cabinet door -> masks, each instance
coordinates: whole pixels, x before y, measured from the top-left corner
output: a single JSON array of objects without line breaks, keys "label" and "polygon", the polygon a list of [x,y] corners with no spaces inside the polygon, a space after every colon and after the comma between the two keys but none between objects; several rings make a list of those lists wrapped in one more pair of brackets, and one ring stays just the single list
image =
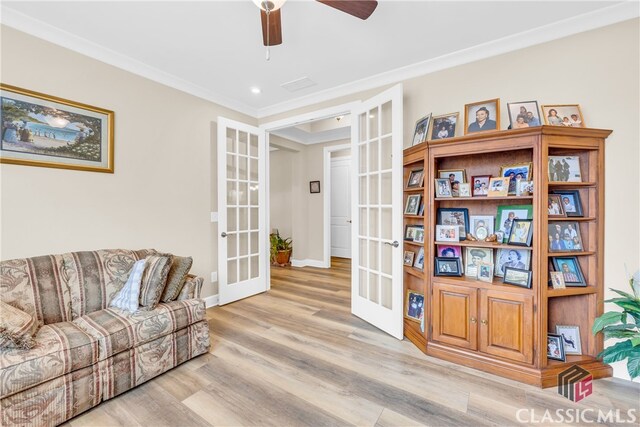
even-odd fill
[{"label": "cabinet door", "polygon": [[477,289],[438,283],[433,283],[433,301],[432,305],[433,315],[433,325],[432,340],[473,350],[477,350]]},{"label": "cabinet door", "polygon": [[500,291],[483,289],[480,296],[480,351],[493,355],[516,361],[528,363],[533,363],[533,296]]}]

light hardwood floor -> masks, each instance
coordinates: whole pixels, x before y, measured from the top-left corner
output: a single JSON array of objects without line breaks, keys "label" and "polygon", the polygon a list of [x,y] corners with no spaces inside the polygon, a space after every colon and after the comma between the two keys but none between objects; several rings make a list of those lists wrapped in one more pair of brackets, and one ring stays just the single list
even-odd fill
[{"label": "light hardwood floor", "polygon": [[334,259],[332,269],[298,268],[273,268],[272,287],[269,292],[228,305],[208,310],[212,339],[211,352],[186,363],[70,421],[69,426],[143,425],[148,426],[238,426],[242,425],[297,426],[351,425],[368,426],[403,426],[418,425],[441,426],[522,425],[517,420],[518,409],[522,419],[528,420],[532,409],[538,421],[547,409],[554,413],[558,409],[586,410],[583,420],[596,420],[598,410],[621,409],[623,418],[629,409],[634,409],[640,419],[640,385],[613,379],[594,381],[593,394],[576,405],[558,394],[555,389],[539,389],[425,356],[408,341],[398,341],[350,314],[350,269],[348,260]]}]

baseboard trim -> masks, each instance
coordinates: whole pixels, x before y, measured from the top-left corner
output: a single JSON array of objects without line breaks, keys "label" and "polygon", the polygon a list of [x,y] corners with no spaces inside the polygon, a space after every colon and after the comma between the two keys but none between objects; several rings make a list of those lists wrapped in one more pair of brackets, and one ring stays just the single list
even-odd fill
[{"label": "baseboard trim", "polygon": [[206,308],[214,307],[219,305],[219,294],[215,294],[217,295],[212,295],[204,298]]},{"label": "baseboard trim", "polygon": [[291,263],[292,267],[307,267],[326,268],[330,268],[330,265],[326,265],[324,261],[320,260],[308,259],[304,259],[300,260],[296,259],[291,259]]}]

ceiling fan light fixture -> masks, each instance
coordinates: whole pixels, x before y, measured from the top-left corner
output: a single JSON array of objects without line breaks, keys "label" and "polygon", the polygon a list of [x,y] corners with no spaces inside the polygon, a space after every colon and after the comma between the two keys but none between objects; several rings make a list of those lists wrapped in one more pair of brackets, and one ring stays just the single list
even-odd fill
[{"label": "ceiling fan light fixture", "polygon": [[287,0],[253,0],[254,4],[264,11],[272,12],[272,11],[280,9],[285,2]]}]

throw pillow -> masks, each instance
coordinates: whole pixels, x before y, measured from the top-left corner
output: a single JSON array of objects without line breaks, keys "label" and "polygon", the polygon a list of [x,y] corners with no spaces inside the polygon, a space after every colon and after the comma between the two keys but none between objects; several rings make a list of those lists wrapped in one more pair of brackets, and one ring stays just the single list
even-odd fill
[{"label": "throw pillow", "polygon": [[161,302],[169,302],[175,300],[179,294],[183,286],[190,269],[193,261],[192,257],[182,257],[173,255],[172,263],[169,271],[165,288],[161,298]]},{"label": "throw pillow", "polygon": [[35,342],[34,337],[39,328],[39,325],[35,317],[15,307],[4,302],[0,301],[0,348],[13,348],[30,349],[35,346]]},{"label": "throw pillow", "polygon": [[141,283],[146,264],[146,259],[135,262],[131,270],[127,281],[122,289],[117,293],[112,301],[111,300],[110,306],[131,312],[136,312],[138,309]]},{"label": "throw pillow", "polygon": [[147,264],[142,279],[139,302],[140,309],[145,311],[154,309],[159,302],[165,286],[169,270],[171,266],[171,255],[159,254],[157,255],[152,255],[146,258]]}]

